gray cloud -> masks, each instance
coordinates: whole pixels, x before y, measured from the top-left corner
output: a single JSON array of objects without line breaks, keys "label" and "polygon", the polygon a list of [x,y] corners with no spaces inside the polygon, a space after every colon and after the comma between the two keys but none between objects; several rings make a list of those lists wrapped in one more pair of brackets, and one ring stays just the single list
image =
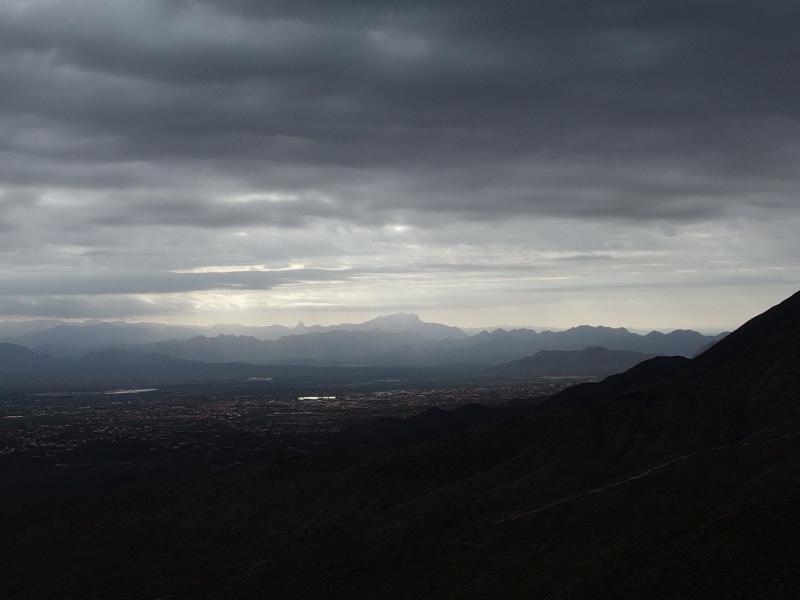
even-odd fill
[{"label": "gray cloud", "polygon": [[0,315],[12,315],[16,317],[42,318],[84,319],[88,317],[100,319],[110,319],[155,316],[161,317],[181,314],[191,307],[186,303],[167,301],[152,302],[128,297],[88,297],[70,296],[64,297],[47,295],[39,297],[0,297]]},{"label": "gray cloud", "polygon": [[[796,36],[800,7],[789,0],[761,2],[511,1],[499,5],[483,2],[311,2],[198,0],[121,2],[11,0],[0,7],[0,280],[17,296],[100,294],[189,293],[221,289],[266,291],[301,283],[273,273],[174,275],[167,271],[214,265],[246,265],[334,267],[387,275],[447,262],[449,274],[468,274],[481,250],[488,256],[482,269],[505,272],[503,265],[541,266],[542,252],[566,256],[643,251],[656,246],[675,271],[685,267],[685,252],[709,253],[740,268],[790,268],[796,245],[780,225],[800,220],[800,90]],[[309,281],[324,282],[328,270],[308,270]],[[742,264],[741,253],[770,257]],[[751,246],[737,246],[732,231]]]},{"label": "gray cloud", "polygon": [[312,281],[333,281],[346,279],[352,274],[348,272],[317,269],[297,269],[293,270],[265,272],[250,271],[195,273],[147,272],[130,271],[123,274],[99,271],[88,273],[77,273],[39,276],[28,273],[21,275],[11,275],[3,278],[1,295],[37,295],[41,294],[68,295],[145,294],[159,294],[214,290],[267,290],[279,285]]}]

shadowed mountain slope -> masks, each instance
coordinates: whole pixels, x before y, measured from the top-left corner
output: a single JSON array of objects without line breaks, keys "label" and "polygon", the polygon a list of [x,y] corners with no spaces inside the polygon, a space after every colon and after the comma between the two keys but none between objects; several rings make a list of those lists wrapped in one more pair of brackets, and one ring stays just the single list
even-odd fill
[{"label": "shadowed mountain slope", "polygon": [[590,347],[577,351],[541,351],[531,356],[499,365],[491,369],[492,374],[521,377],[602,377],[625,371],[637,364],[651,357],[642,353],[622,350],[611,350],[601,347]]}]

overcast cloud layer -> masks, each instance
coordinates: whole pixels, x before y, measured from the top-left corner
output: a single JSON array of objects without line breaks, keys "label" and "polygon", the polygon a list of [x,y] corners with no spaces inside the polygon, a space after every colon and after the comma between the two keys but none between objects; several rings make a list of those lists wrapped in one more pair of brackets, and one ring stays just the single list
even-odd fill
[{"label": "overcast cloud layer", "polygon": [[800,5],[794,1],[672,1],[380,2],[6,0],[0,3],[0,315],[7,317],[122,318],[191,322],[333,322],[402,309],[459,325],[603,323],[639,327],[731,327],[800,287],[800,198]]}]

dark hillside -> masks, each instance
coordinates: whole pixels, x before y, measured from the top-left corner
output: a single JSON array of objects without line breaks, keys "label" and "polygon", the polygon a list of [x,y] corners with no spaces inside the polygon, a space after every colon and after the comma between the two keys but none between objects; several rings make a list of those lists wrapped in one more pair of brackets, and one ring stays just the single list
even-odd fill
[{"label": "dark hillside", "polygon": [[[118,490],[80,505],[62,506],[51,518],[22,529],[8,547],[6,590],[11,598],[320,598],[796,598],[799,592],[800,504],[800,296],[795,296],[751,321],[695,359],[657,358],[602,382],[568,389],[525,417],[480,426],[446,437],[400,447],[324,453],[298,461],[229,475],[221,474],[165,488]],[[421,422],[439,423],[442,415],[428,414]]]}]

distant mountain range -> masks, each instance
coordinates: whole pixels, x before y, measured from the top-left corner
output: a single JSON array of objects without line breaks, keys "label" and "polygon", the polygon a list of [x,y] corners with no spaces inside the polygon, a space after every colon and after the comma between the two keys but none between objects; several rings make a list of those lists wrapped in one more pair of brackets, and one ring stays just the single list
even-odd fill
[{"label": "distant mountain range", "polygon": [[185,340],[157,343],[130,349],[159,353],[174,357],[208,362],[235,361],[263,364],[291,364],[439,366],[472,365],[487,367],[526,357],[543,350],[575,351],[595,346],[650,355],[673,355],[692,356],[702,348],[712,344],[719,338],[681,330],[665,334],[654,332],[643,336],[622,329],[581,326],[561,332],[536,332],[532,330],[497,331],[466,337],[432,340],[415,331],[391,332],[378,330],[366,331],[334,331],[288,336],[272,341],[243,336],[196,337]]},{"label": "distant mountain range", "polygon": [[21,345],[34,350],[60,356],[75,356],[86,352],[114,348],[128,348],[140,345],[181,341],[196,337],[247,337],[262,341],[272,341],[287,337],[314,333],[355,332],[415,333],[425,340],[463,339],[468,336],[460,328],[422,321],[416,314],[398,313],[380,317],[358,324],[345,324],[329,326],[306,326],[302,322],[293,328],[277,325],[258,327],[235,325],[216,325],[208,327],[192,327],[145,323],[106,322],[96,321],[77,324],[54,321],[0,322],[0,341]]},{"label": "distant mountain range", "polygon": [[603,377],[628,370],[635,365],[653,356],[626,350],[612,350],[595,346],[575,351],[553,350],[542,350],[531,356],[492,367],[491,372],[495,374],[516,377]]},{"label": "distant mountain range", "polygon": [[0,323],[0,340],[26,347],[37,352],[63,358],[77,358],[88,353],[114,349],[143,354],[161,354],[172,358],[212,363],[237,362],[260,364],[339,366],[402,366],[425,367],[464,365],[487,367],[523,358],[541,351],[575,351],[596,345],[611,350],[637,352],[647,355],[673,355],[692,356],[700,350],[713,344],[721,336],[707,336],[691,330],[678,330],[668,333],[652,332],[642,335],[620,328],[581,326],[562,331],[506,330],[500,329],[469,336],[459,328],[423,321],[416,315],[401,313],[376,318],[365,323],[307,327],[301,324],[294,328],[275,326],[256,328],[226,325],[200,329],[153,324],[138,324],[99,322],[45,326],[41,324]]}]

